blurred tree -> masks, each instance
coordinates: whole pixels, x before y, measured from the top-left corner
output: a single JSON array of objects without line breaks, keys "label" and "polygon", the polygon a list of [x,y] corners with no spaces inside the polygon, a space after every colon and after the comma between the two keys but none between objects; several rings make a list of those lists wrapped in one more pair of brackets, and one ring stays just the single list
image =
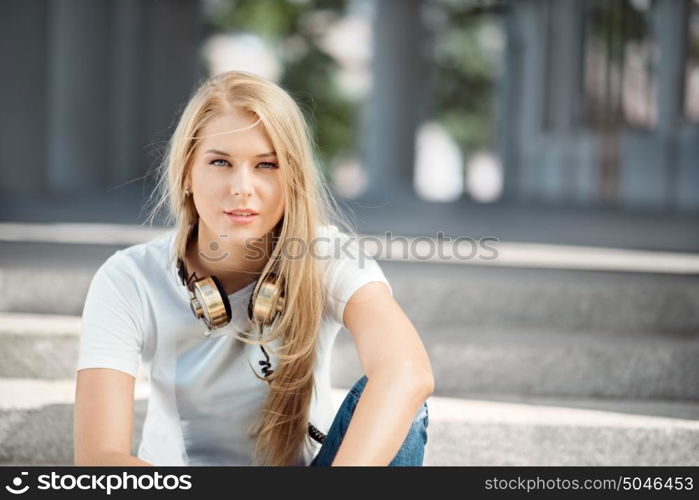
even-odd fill
[{"label": "blurred tree", "polygon": [[212,3],[208,18],[209,32],[225,32],[252,33],[268,41],[275,49],[283,67],[280,83],[294,98],[304,111],[316,134],[317,154],[321,168],[327,176],[332,159],[340,155],[351,154],[356,150],[358,132],[357,111],[359,103],[342,93],[336,83],[336,75],[340,64],[321,47],[320,40],[330,24],[343,16],[349,0],[221,0]]},{"label": "blurred tree", "polygon": [[501,74],[504,51],[504,33],[501,19],[505,6],[502,1],[433,0],[430,4],[434,35],[433,50],[435,76],[434,119],[446,129],[462,149],[466,157],[478,150],[494,150],[495,132],[497,84]]},{"label": "blurred tree", "polygon": [[[634,86],[639,82],[629,81],[628,69],[626,60],[634,46],[642,50],[645,68],[643,74],[633,76],[637,79],[642,78],[649,89],[657,71],[657,59],[653,53],[653,41],[650,16],[650,2],[646,5],[634,3],[630,0],[611,2],[604,0],[590,0],[585,4],[586,44],[585,70],[587,74],[587,81],[599,84],[600,91],[590,87],[589,82],[584,97],[584,118],[587,125],[595,129],[601,129],[604,135],[610,130],[628,125],[648,128],[652,127],[655,104],[655,96],[649,93],[642,98],[648,102],[644,105],[653,112],[641,118],[629,115],[628,110],[624,108],[624,94],[635,96]],[[595,58],[595,51],[602,52],[602,58]]]},{"label": "blurred tree", "polygon": [[[318,158],[326,175],[334,157],[356,155],[359,133],[358,111],[361,103],[342,92],[336,82],[339,62],[323,49],[320,39],[332,23],[343,17],[351,0],[208,0],[210,6],[208,18],[210,32],[253,33],[274,45],[283,66],[280,82],[306,111],[317,135]],[[438,20],[432,27],[435,37],[431,63],[435,70],[434,119],[445,127],[468,155],[477,150],[494,148],[494,137],[496,84],[500,74],[503,47],[488,48],[488,38],[504,37],[499,19],[505,6],[501,0],[429,0],[426,4]]]}]

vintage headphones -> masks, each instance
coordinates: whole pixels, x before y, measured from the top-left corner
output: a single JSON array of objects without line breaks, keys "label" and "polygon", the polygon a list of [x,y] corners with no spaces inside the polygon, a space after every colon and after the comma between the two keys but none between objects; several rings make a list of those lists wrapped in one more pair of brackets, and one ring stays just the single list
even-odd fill
[{"label": "vintage headphones", "polygon": [[[223,327],[231,321],[232,316],[230,303],[227,295],[219,279],[215,276],[200,278],[194,273],[190,276],[182,259],[178,258],[177,262],[178,274],[183,285],[187,287],[190,295],[190,307],[195,317],[202,320],[207,327],[206,337],[210,334],[210,330]],[[253,317],[263,325],[270,325],[284,308],[285,301],[280,284],[275,275],[271,275],[260,286],[256,299],[251,295],[248,305],[248,316],[252,321]],[[191,290],[189,287],[192,281]]]},{"label": "vintage headphones", "polygon": [[[227,295],[219,279],[215,275],[200,278],[194,273],[189,275],[183,258],[177,258],[177,265],[178,275],[182,284],[187,288],[190,296],[190,307],[195,317],[202,320],[207,328],[205,336],[209,337],[211,330],[225,326],[231,321],[232,315],[230,303]],[[255,319],[262,325],[271,325],[278,315],[284,310],[285,301],[280,280],[272,272],[260,286],[257,295],[254,299],[252,293],[248,305],[248,316],[251,320]],[[191,238],[198,226],[198,221],[190,229],[187,239],[187,248]]]}]

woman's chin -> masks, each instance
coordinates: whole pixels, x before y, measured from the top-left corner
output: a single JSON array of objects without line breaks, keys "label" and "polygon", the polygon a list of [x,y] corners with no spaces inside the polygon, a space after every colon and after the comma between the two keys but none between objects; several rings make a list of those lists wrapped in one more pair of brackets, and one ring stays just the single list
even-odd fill
[{"label": "woman's chin", "polygon": [[222,246],[231,245],[237,247],[247,245],[252,245],[263,240],[265,232],[255,227],[232,227],[230,226],[225,228],[220,235],[220,239]]}]

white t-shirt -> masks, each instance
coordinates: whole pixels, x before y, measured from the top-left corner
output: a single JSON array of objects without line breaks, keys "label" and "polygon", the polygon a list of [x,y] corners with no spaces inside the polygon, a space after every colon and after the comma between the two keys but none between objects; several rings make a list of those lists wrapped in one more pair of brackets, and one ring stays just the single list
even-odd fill
[{"label": "white t-shirt", "polygon": [[[247,305],[255,283],[229,295],[233,320],[227,325],[212,331],[208,338],[204,336],[205,326],[190,311],[188,291],[179,279],[175,264],[170,264],[175,234],[174,228],[162,237],[117,251],[98,269],[90,285],[83,310],[79,357],[76,370],[87,368],[113,368],[137,377],[140,365],[150,385],[150,394],[138,457],[157,466],[200,465],[251,465],[254,443],[245,432],[259,415],[268,390],[268,383],[255,378],[252,369],[262,376],[259,363],[265,357],[259,346],[244,343],[231,336],[236,331],[248,331]],[[315,246],[315,255],[327,263],[324,274],[328,297],[318,334],[314,389],[310,411],[310,422],[326,435],[335,416],[331,397],[330,366],[333,343],[342,325],[344,306],[354,292],[367,283],[375,281],[384,282],[391,288],[378,264],[353,241],[347,253],[341,247],[350,237],[333,226],[319,228],[317,234],[326,238]],[[304,451],[304,465],[308,465],[321,446],[312,440],[312,448]],[[271,355],[272,370],[276,367],[276,359]]]}]

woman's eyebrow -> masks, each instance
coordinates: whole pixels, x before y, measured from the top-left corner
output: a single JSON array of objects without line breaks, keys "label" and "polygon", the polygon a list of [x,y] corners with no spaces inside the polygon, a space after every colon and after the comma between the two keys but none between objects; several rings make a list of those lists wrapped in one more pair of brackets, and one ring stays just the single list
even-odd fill
[{"label": "woman's eyebrow", "polygon": [[[230,157],[231,156],[227,153],[219,150],[214,149],[210,149],[206,151],[205,150],[205,154],[211,153],[213,154]],[[255,156],[257,158],[261,157],[276,156],[276,151],[271,152],[259,154]]]}]

